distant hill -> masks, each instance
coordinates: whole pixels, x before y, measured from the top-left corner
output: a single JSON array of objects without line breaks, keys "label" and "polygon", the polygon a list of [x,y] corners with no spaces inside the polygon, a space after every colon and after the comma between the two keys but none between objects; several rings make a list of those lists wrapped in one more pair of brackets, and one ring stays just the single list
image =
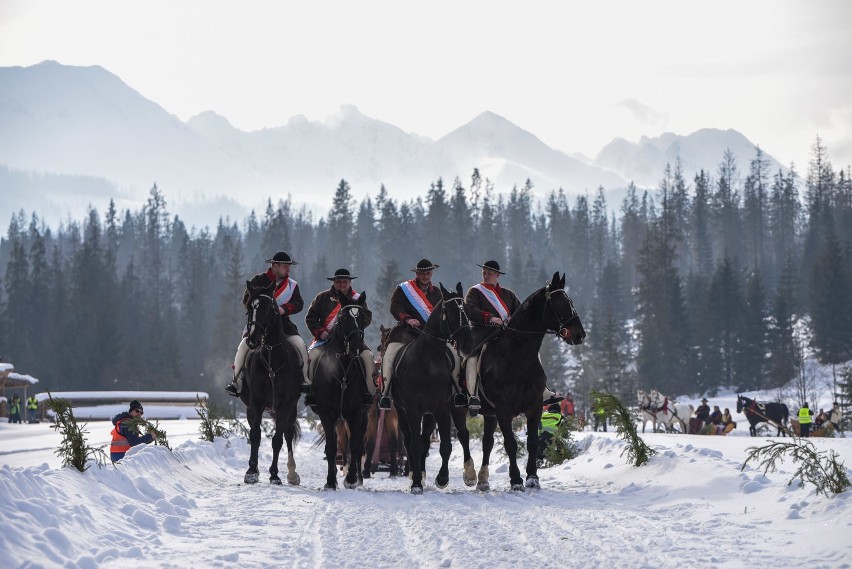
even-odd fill
[{"label": "distant hill", "polygon": [[[321,212],[329,207],[330,197],[341,178],[348,180],[355,196],[376,195],[382,183],[396,200],[423,196],[431,183],[441,176],[448,187],[457,175],[467,185],[474,168],[495,183],[497,192],[506,192],[530,178],[540,197],[561,186],[570,194],[593,192],[600,185],[613,196],[613,206],[631,179],[641,186],[656,187],[666,162],[679,154],[687,174],[700,167],[715,169],[726,147],[733,150],[743,170],[754,155],[754,146],[737,131],[702,130],[687,136],[668,134],[634,144],[619,138],[605,147],[594,161],[552,149],[531,133],[492,112],[485,112],[435,141],[361,114],[354,106],[343,106],[337,114],[322,122],[295,115],[286,125],[249,132],[239,130],[214,112],[204,112],[184,122],[149,100],[102,67],[74,67],[47,60],[35,66],[0,68],[0,165],[7,167],[0,177],[0,224],[20,208],[41,210],[42,198],[78,218],[85,204],[105,210],[109,195],[125,206],[143,203],[155,182],[165,193],[170,211],[178,212],[193,225],[213,225],[219,215],[244,216],[250,208],[262,208],[268,196],[275,200],[292,196],[294,201]],[[70,180],[67,197],[57,180]]]}]

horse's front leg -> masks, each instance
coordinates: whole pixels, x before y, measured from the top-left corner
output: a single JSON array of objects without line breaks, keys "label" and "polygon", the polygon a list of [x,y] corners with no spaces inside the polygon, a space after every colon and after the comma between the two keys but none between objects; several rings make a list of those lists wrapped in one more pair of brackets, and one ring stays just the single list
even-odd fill
[{"label": "horse's front leg", "polygon": [[477,489],[481,491],[490,491],[489,474],[489,469],[490,457],[494,444],[494,435],[497,425],[496,417],[487,415],[484,418],[484,426],[482,444],[482,463],[478,473],[477,484]]},{"label": "horse's front leg", "polygon": [[408,463],[411,475],[412,482],[410,490],[412,494],[419,495],[423,494],[423,486],[422,484],[423,472],[422,464],[423,442],[421,434],[422,416],[412,412],[406,412],[406,418],[409,432],[410,442],[406,442],[408,449]]},{"label": "horse's front leg", "polygon": [[244,476],[244,482],[247,484],[253,484],[259,482],[258,459],[258,453],[261,440],[261,434],[260,421],[261,415],[250,408],[247,408],[247,416],[250,429],[249,434],[250,450],[249,467]]},{"label": "horse's front leg", "polygon": [[472,486],[476,483],[476,473],[469,446],[470,433],[466,425],[467,415],[467,411],[464,407],[452,410],[452,415],[453,421],[456,427],[458,440],[462,447],[463,451],[464,463],[463,480],[465,485]]},{"label": "horse's front leg", "polygon": [[511,488],[515,491],[524,491],[524,486],[517,463],[517,453],[518,447],[512,427],[512,418],[504,413],[497,415],[497,421],[503,434],[504,447],[509,458],[509,469]]},{"label": "horse's front leg", "polygon": [[336,477],[337,473],[336,464],[336,458],[338,447],[338,442],[336,434],[336,419],[331,415],[324,413],[321,419],[323,430],[326,434],[324,452],[327,465],[327,479],[323,489],[330,490],[336,490],[337,486],[337,482]]},{"label": "horse's front leg", "polygon": [[272,460],[269,470],[271,484],[281,485],[282,481],[278,475],[278,462],[281,449],[283,445],[284,435],[284,414],[280,408],[276,414],[276,423],[275,432],[272,438],[272,447],[273,451]]},{"label": "horse's front leg", "polygon": [[283,432],[287,444],[288,456],[287,466],[288,470],[287,479],[289,485],[300,485],[300,477],[296,470],[296,463],[294,453],[294,442],[296,434],[297,420],[297,410],[295,402],[287,412],[287,417],[284,423]]},{"label": "horse's front leg", "polygon": [[451,428],[451,418],[449,410],[441,410],[438,425],[440,440],[440,453],[442,460],[442,464],[438,474],[435,479],[435,483],[438,488],[444,488],[448,485],[449,477],[448,464],[452,450],[452,443],[450,434]]},{"label": "horse's front leg", "polygon": [[541,420],[541,408],[537,407],[534,411],[525,414],[527,421],[527,457],[526,473],[527,475],[525,484],[527,488],[540,488],[539,478],[537,475],[537,463],[539,439],[538,434],[538,430]]},{"label": "horse's front leg", "polygon": [[363,452],[364,440],[364,426],[361,413],[356,413],[356,417],[352,420],[354,424],[350,425],[351,433],[349,444],[350,461],[346,477],[344,481],[344,486],[349,489],[353,489],[362,485],[363,481],[361,467],[361,456]]}]

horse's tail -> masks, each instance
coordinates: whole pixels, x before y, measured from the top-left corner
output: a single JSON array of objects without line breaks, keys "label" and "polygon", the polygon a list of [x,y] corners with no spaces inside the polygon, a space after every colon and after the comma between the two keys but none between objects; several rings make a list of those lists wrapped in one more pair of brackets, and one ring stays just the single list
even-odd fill
[{"label": "horse's tail", "polygon": [[782,424],[787,428],[789,416],[789,409],[787,405],[783,405],[782,416]]}]

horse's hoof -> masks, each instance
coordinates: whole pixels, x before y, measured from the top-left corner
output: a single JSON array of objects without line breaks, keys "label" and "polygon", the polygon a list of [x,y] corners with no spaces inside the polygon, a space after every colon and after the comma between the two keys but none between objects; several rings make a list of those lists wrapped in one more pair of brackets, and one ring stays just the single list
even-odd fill
[{"label": "horse's hoof", "polygon": [[300,484],[300,476],[297,474],[291,474],[293,475],[288,475],[287,478],[288,484],[292,485],[297,486]]},{"label": "horse's hoof", "polygon": [[371,478],[371,472],[367,470],[365,470],[362,475],[363,477],[363,478],[367,479]]},{"label": "horse's hoof", "polygon": [[486,492],[490,491],[490,484],[487,480],[483,482],[479,482],[476,487],[479,491]]},{"label": "horse's hoof", "polygon": [[525,488],[523,483],[512,483],[511,487],[513,491],[524,492]]},{"label": "horse's hoof", "polygon": [[422,495],[424,491],[422,487],[416,486],[412,486],[410,491],[412,495]]},{"label": "horse's hoof", "polygon": [[334,491],[337,489],[336,486],[337,485],[326,483],[324,486],[324,490],[330,490]]},{"label": "horse's hoof", "polygon": [[274,485],[282,485],[282,480],[277,476],[273,476],[275,477],[270,477],[270,483]]},{"label": "horse's hoof", "polygon": [[436,487],[440,489],[446,488],[448,484],[449,480],[449,477],[444,478],[440,477],[436,477],[435,482]]},{"label": "horse's hoof", "polygon": [[541,489],[540,488],[540,484],[539,479],[536,475],[535,477],[531,476],[529,477],[528,477],[525,484],[527,488]]},{"label": "horse's hoof", "polygon": [[244,478],[244,483],[249,484],[254,484],[258,482],[259,480],[259,474],[257,473],[246,473],[246,474]]},{"label": "horse's hoof", "polygon": [[362,482],[359,480],[353,483],[344,480],[344,487],[348,489],[354,489],[359,487],[362,486]]}]

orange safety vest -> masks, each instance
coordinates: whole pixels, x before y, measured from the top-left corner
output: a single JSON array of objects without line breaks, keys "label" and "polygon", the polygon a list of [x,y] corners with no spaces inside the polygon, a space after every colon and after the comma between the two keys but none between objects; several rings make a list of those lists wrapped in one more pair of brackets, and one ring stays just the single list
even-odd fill
[{"label": "orange safety vest", "polygon": [[[110,446],[111,460],[118,460],[123,457],[126,452],[131,448],[131,446],[127,438],[120,433],[120,426],[122,419],[116,423],[111,433],[112,437],[112,441]],[[116,457],[112,456],[117,454],[121,456]]]}]

